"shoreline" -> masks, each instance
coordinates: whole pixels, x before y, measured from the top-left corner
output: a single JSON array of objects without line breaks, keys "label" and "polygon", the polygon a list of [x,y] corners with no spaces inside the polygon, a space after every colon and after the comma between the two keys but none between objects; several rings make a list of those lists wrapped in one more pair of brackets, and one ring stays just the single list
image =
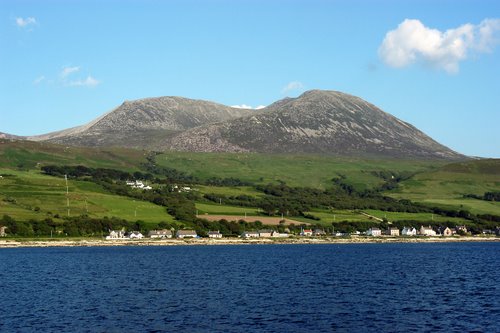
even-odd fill
[{"label": "shoreline", "polygon": [[500,242],[500,237],[482,237],[463,236],[459,237],[358,237],[346,238],[324,237],[319,238],[297,237],[284,239],[274,238],[247,239],[237,238],[233,238],[211,239],[207,238],[189,239],[144,239],[139,240],[119,239],[114,240],[96,239],[80,239],[76,240],[66,239],[44,240],[18,240],[0,239],[0,249],[5,248],[51,247],[106,247],[129,246],[208,246],[240,245],[303,244],[370,244],[393,243],[445,243],[468,242]]}]

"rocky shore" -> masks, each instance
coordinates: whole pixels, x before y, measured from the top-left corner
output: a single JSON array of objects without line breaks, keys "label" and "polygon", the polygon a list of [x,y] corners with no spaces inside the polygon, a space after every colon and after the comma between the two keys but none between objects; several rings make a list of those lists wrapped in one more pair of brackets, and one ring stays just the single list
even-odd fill
[{"label": "rocky shore", "polygon": [[84,239],[50,239],[36,240],[4,239],[0,240],[0,248],[39,247],[91,247],[114,246],[171,246],[194,245],[235,245],[280,244],[345,244],[368,243],[441,243],[464,242],[500,242],[500,237],[488,236],[489,237],[479,236],[461,237],[352,237],[348,238],[330,237],[292,237],[284,239],[268,238],[259,238],[251,239],[233,238],[211,239],[207,238],[187,239],[147,239],[135,240],[123,239],[109,240],[92,238]]}]

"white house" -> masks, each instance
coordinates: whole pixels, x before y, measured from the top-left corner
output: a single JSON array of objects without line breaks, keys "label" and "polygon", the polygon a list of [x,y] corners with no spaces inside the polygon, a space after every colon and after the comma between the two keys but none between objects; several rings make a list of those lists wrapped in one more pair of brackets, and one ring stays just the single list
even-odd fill
[{"label": "white house", "polygon": [[160,230],[155,230],[149,231],[148,236],[151,238],[162,238],[160,239],[168,238],[172,238],[172,231],[167,229],[162,229]]},{"label": "white house", "polygon": [[411,227],[404,227],[401,233],[404,236],[416,236],[417,232],[417,230],[415,228]]},{"label": "white house", "polygon": [[122,239],[126,238],[125,236],[125,232],[122,230],[112,230],[108,236],[106,236],[106,239]]},{"label": "white house", "polygon": [[420,231],[419,230],[420,235],[429,236],[436,236],[436,232],[429,226],[427,227],[421,226]]},{"label": "white house", "polygon": [[399,229],[394,227],[391,227],[387,229],[386,234],[390,236],[399,236],[400,234],[400,233]]},{"label": "white house", "polygon": [[446,227],[442,227],[439,229],[441,236],[446,237],[452,236],[453,234],[452,230],[450,228]]},{"label": "white house", "polygon": [[128,238],[133,239],[142,239],[144,236],[138,231],[133,231],[128,234]]},{"label": "white house", "polygon": [[273,231],[274,230],[264,229],[263,230],[259,230],[259,237],[272,237]]},{"label": "white house", "polygon": [[260,237],[260,233],[257,231],[245,231],[242,233],[242,237],[245,238],[258,238]]},{"label": "white house", "polygon": [[177,238],[197,238],[198,236],[195,230],[177,230],[176,235]]},{"label": "white house", "polygon": [[313,233],[312,229],[302,229],[300,235],[301,236],[312,236],[313,234]]},{"label": "white house", "polygon": [[153,188],[150,186],[145,185],[142,181],[137,180],[135,181],[126,181],[126,183],[127,185],[132,187],[133,188],[146,190],[150,190]]},{"label": "white house", "polygon": [[377,237],[375,236],[381,236],[382,232],[379,228],[370,228],[366,233],[366,235],[371,236]]},{"label": "white house", "polygon": [[285,238],[289,237],[289,233],[281,233],[277,231],[273,231],[271,237],[280,238]]},{"label": "white house", "polygon": [[218,229],[217,231],[208,231],[207,235],[208,235],[209,238],[221,238],[223,237],[221,233],[220,233]]},{"label": "white house", "polygon": [[7,227],[3,226],[0,226],[0,237],[5,237],[6,235],[6,231]]}]

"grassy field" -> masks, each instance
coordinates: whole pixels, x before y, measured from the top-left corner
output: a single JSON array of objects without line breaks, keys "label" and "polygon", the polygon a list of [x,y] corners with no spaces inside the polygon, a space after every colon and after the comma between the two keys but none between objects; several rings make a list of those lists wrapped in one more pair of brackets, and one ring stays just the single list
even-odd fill
[{"label": "grassy field", "polygon": [[432,222],[445,222],[449,221],[458,224],[468,223],[468,220],[461,218],[457,218],[442,216],[430,213],[417,213],[395,212],[388,212],[376,210],[363,210],[363,212],[378,218],[386,218],[390,222],[406,220],[411,220],[418,221],[423,223]]},{"label": "grassy field", "polygon": [[83,214],[87,214],[91,217],[113,216],[131,221],[142,220],[149,224],[155,224],[162,221],[169,222],[173,221],[173,217],[166,213],[165,208],[148,202],[138,201],[128,198],[107,193],[99,186],[91,182],[79,181],[69,181],[69,193],[66,197],[65,179],[47,176],[34,171],[18,171],[6,169],[0,169],[0,174],[4,174],[0,181],[0,214],[7,214],[19,220],[40,219],[57,216],[67,216],[67,197],[69,200],[70,216],[77,216]]},{"label": "grassy field", "polygon": [[456,209],[465,209],[475,213],[485,214],[486,213],[500,215],[500,202],[492,202],[462,197],[466,194],[471,194],[482,195],[486,192],[491,191],[500,191],[500,159],[493,160],[483,160],[451,164],[434,171],[420,173],[414,176],[410,179],[401,183],[398,189],[386,193],[394,198],[403,199],[409,199],[413,201],[437,205],[454,207]]},{"label": "grassy field", "polygon": [[198,215],[208,214],[215,215],[231,215],[244,216],[245,214],[250,215],[259,215],[259,208],[244,207],[232,206],[213,204],[201,203],[196,203],[196,208],[198,212]]},{"label": "grassy field", "polygon": [[283,181],[292,186],[299,186],[321,188],[326,188],[330,186],[332,178],[345,175],[347,181],[360,190],[381,184],[382,180],[371,173],[372,171],[417,172],[431,170],[444,164],[441,162],[435,162],[411,160],[381,160],[311,155],[290,155],[246,153],[201,153],[169,152],[156,156],[156,162],[161,165],[177,169],[202,179],[213,177],[226,178],[232,177],[251,182],[263,184],[274,182]]},{"label": "grassy field", "polygon": [[47,164],[68,165],[84,165],[89,167],[113,168],[127,171],[138,170],[141,163],[146,161],[147,152],[137,150],[121,148],[116,148],[96,149],[80,147],[67,147],[50,143],[23,141],[12,141],[0,139],[0,167],[7,168],[11,168],[24,170],[29,169],[35,169]]},{"label": "grassy field", "polygon": [[205,194],[213,194],[229,196],[235,196],[244,195],[256,197],[265,195],[263,193],[256,190],[255,188],[247,186],[231,187],[224,187],[210,186],[196,185],[194,189],[200,192],[198,193]]}]

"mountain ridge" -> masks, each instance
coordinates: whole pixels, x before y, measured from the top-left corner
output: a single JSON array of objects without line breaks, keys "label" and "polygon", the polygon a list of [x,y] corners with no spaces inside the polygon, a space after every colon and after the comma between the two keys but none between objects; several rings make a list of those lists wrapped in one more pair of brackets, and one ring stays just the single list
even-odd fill
[{"label": "mountain ridge", "polygon": [[336,155],[368,155],[413,158],[460,159],[464,156],[440,144],[410,124],[395,117],[359,97],[332,90],[310,90],[295,98],[283,98],[259,110],[236,108],[213,102],[173,96],[140,99],[133,101],[126,101],[116,108],[86,124],[69,129],[28,138],[33,140],[80,146],[119,146],[162,151],[227,152],[300,153],[314,153]]}]

